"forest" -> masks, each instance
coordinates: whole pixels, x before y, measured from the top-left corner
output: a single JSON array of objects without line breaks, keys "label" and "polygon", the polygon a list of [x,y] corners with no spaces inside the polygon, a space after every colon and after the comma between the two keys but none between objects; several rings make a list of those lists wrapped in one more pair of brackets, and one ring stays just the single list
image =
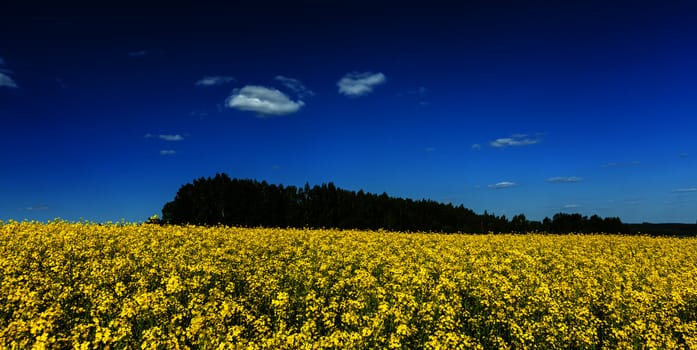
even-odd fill
[{"label": "forest", "polygon": [[333,183],[311,186],[307,184],[303,187],[276,185],[249,179],[230,178],[226,173],[219,174],[212,177],[197,179],[180,187],[174,199],[163,206],[161,223],[180,225],[190,224],[201,225],[219,225],[249,227],[275,227],[361,229],[414,232],[475,233],[529,233],[534,232],[557,233],[617,233],[628,234],[634,232],[617,217],[584,216],[580,214],[558,213],[551,218],[546,217],[541,221],[528,220],[523,213],[509,218],[488,213],[478,214],[462,205],[456,206],[425,199],[419,200],[390,197],[385,193],[377,194],[339,189]]}]

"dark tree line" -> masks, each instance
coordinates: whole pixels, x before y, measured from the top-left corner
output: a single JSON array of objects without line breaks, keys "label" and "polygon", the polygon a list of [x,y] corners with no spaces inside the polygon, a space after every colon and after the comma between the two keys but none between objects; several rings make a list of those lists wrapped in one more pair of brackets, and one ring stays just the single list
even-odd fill
[{"label": "dark tree line", "polygon": [[556,214],[552,219],[546,218],[541,222],[528,220],[521,214],[509,219],[487,213],[480,215],[462,205],[443,204],[430,200],[416,200],[390,197],[385,193],[380,195],[369,193],[343,190],[330,183],[312,187],[307,184],[303,187],[277,185],[245,179],[232,179],[225,174],[218,174],[212,178],[200,178],[179,188],[174,200],[165,204],[162,210],[162,222],[169,224],[223,225],[236,226],[297,227],[415,231],[484,233],[491,232],[534,232],[567,233],[615,232],[628,233],[628,227],[617,218],[601,218],[596,215],[589,218],[578,214]]}]

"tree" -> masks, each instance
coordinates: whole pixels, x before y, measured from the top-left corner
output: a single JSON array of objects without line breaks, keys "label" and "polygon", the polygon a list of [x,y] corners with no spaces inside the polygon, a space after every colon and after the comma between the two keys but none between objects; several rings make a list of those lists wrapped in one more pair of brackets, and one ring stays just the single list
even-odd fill
[{"label": "tree", "polygon": [[515,216],[511,219],[512,232],[522,233],[527,233],[528,231],[528,222],[524,214],[520,214]]},{"label": "tree", "polygon": [[451,203],[445,204],[430,200],[416,200],[390,197],[386,192],[380,195],[358,191],[349,191],[338,188],[332,183],[311,186],[307,183],[301,188],[271,184],[245,179],[232,179],[225,173],[209,178],[200,178],[180,187],[173,200],[164,205],[162,211],[162,222],[172,224],[289,227],[319,227],[353,229],[382,229],[420,232],[424,231],[484,233],[491,232],[515,232],[524,233],[531,230],[557,233],[580,232],[628,232],[627,227],[617,218],[601,218],[595,215],[590,218],[576,214],[557,213],[552,219],[546,218],[541,222],[527,220],[524,214],[515,215],[509,222],[505,215],[497,216],[485,211],[481,216],[461,205],[455,207]]}]

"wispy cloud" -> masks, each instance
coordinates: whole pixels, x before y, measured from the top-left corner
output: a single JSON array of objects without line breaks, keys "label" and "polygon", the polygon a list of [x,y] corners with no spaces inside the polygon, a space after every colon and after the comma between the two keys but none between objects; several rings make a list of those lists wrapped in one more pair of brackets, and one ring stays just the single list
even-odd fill
[{"label": "wispy cloud", "polygon": [[1,68],[6,65],[4,59],[0,57],[0,87],[17,88],[17,85],[14,80],[10,77],[11,71],[7,69]]},{"label": "wispy cloud", "polygon": [[689,154],[685,152],[684,153],[680,153],[679,156],[681,158],[688,158],[689,156]]},{"label": "wispy cloud", "polygon": [[496,189],[503,189],[512,187],[517,186],[517,184],[513,182],[505,181],[501,182],[499,182],[495,184],[491,185],[488,185],[489,188]]},{"label": "wispy cloud", "polygon": [[170,135],[172,134],[167,134],[163,135],[159,135],[159,138],[166,141],[181,141],[185,138],[184,137],[178,134]]},{"label": "wispy cloud", "polygon": [[184,137],[178,134],[166,134],[154,135],[149,133],[145,135],[145,138],[158,138],[167,141],[180,141],[184,140]]},{"label": "wispy cloud", "polygon": [[425,106],[429,105],[429,103],[426,99],[428,94],[428,89],[425,87],[421,86],[416,89],[403,92],[396,94],[399,96],[415,96],[418,100],[418,104],[421,106]]},{"label": "wispy cloud", "polygon": [[208,113],[207,112],[199,111],[193,111],[189,113],[189,116],[199,118],[197,119],[202,119],[208,115]]},{"label": "wispy cloud", "polygon": [[675,189],[671,192],[678,193],[684,193],[693,192],[697,192],[697,187],[692,187],[690,188],[683,188]]},{"label": "wispy cloud", "polygon": [[386,82],[386,76],[382,73],[362,72],[364,73],[355,72],[347,74],[338,81],[337,84],[340,93],[347,96],[354,97],[362,96],[372,92],[375,87]]},{"label": "wispy cloud", "polygon": [[230,82],[234,82],[236,80],[234,77],[230,76],[207,76],[195,82],[195,85],[200,86],[216,86],[225,84]]},{"label": "wispy cloud", "polygon": [[148,52],[147,50],[140,50],[136,51],[132,51],[128,53],[129,56],[134,57],[140,57],[145,56],[149,53]]},{"label": "wispy cloud", "polygon": [[226,101],[226,107],[245,111],[257,112],[260,116],[277,115],[282,115],[291,114],[296,112],[305,104],[302,100],[294,101],[277,89],[261,86],[248,85],[240,89],[235,89],[232,94]]},{"label": "wispy cloud", "polygon": [[434,147],[428,147],[424,150],[429,153],[436,151],[435,150],[437,149]]},{"label": "wispy cloud", "polygon": [[645,200],[642,198],[629,198],[624,200],[624,203],[628,205],[641,205]]},{"label": "wispy cloud", "polygon": [[38,205],[30,206],[23,208],[26,211],[45,211],[49,210],[49,207],[45,205],[42,204]]},{"label": "wispy cloud", "polygon": [[638,161],[633,161],[629,162],[612,162],[604,164],[603,167],[609,168],[624,167],[632,167],[639,166],[641,163]]},{"label": "wispy cloud", "polygon": [[542,141],[538,138],[532,138],[525,134],[515,134],[510,137],[503,138],[499,138],[495,140],[490,142],[490,146],[497,148],[516,147],[536,144]]},{"label": "wispy cloud", "polygon": [[572,183],[581,182],[583,179],[579,177],[572,176],[570,177],[551,177],[546,180],[547,182],[554,183]]},{"label": "wispy cloud", "polygon": [[562,207],[565,209],[570,209],[578,208],[582,207],[578,204],[566,204]]},{"label": "wispy cloud", "polygon": [[296,79],[279,75],[274,78],[286,87],[294,92],[299,98],[304,98],[316,95],[315,93],[309,89],[300,81]]},{"label": "wispy cloud", "polygon": [[166,156],[168,155],[172,155],[176,154],[176,151],[174,150],[161,150],[160,153],[160,155]]},{"label": "wispy cloud", "polygon": [[63,80],[59,78],[56,78],[56,82],[61,89],[67,89],[67,86]]},{"label": "wispy cloud", "polygon": [[8,75],[2,72],[0,72],[0,87],[17,88],[17,85],[13,79]]},{"label": "wispy cloud", "polygon": [[474,144],[470,147],[474,150],[481,150],[481,148],[482,148],[480,144]]},{"label": "wispy cloud", "polygon": [[420,87],[414,90],[409,90],[403,93],[398,94],[399,96],[414,95],[415,95],[421,98],[425,98],[427,95],[428,89],[422,86],[420,86]]}]

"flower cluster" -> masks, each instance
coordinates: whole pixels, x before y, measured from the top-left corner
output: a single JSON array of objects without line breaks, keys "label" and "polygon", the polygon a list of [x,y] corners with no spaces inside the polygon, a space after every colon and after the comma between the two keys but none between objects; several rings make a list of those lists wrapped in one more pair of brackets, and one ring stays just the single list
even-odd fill
[{"label": "flower cluster", "polygon": [[246,228],[73,223],[57,221],[46,223],[0,222],[0,348],[69,348],[215,349],[415,348],[660,348],[697,349],[697,239],[634,237],[603,235],[453,235],[355,231]]}]

